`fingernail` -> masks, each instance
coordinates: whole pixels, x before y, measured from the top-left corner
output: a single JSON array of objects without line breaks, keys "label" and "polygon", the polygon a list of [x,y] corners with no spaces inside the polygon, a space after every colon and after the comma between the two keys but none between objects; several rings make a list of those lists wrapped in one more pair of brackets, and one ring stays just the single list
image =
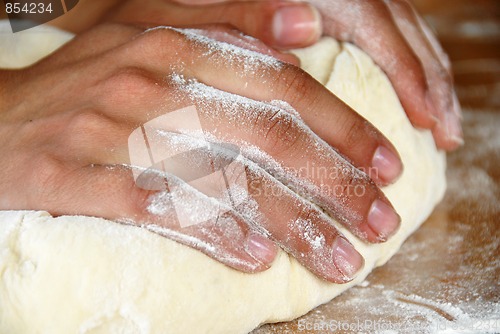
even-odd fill
[{"label": "fingernail", "polygon": [[435,124],[439,123],[438,113],[436,107],[435,107],[433,99],[429,91],[427,91],[426,94],[425,99],[426,107],[427,111],[431,118],[434,123]]},{"label": "fingernail", "polygon": [[460,103],[456,94],[456,92],[453,92],[453,110],[456,115],[461,119],[459,120],[463,120],[463,115]]},{"label": "fingernail", "polygon": [[364,259],[347,240],[342,237],[337,237],[334,242],[333,247],[333,259],[335,267],[344,275],[347,280],[352,280],[359,271],[364,265]]},{"label": "fingernail", "polygon": [[461,127],[461,122],[460,118],[455,114],[449,113],[446,116],[446,129],[449,140],[461,146],[464,144],[462,126]]},{"label": "fingernail", "polygon": [[379,146],[375,152],[372,161],[372,167],[374,167],[376,172],[376,176],[382,179],[382,181],[389,182],[395,181],[400,175],[402,173],[403,167],[402,163],[399,157],[390,150],[383,146]]},{"label": "fingernail", "polygon": [[286,6],[278,9],[273,18],[273,35],[276,42],[282,46],[285,47],[301,46],[312,42],[321,36],[321,17],[318,11],[313,6],[301,4]]},{"label": "fingernail", "polygon": [[368,224],[374,232],[376,232],[381,240],[384,241],[396,232],[399,227],[400,223],[400,218],[398,214],[388,205],[382,201],[377,198],[372,204],[367,218]]},{"label": "fingernail", "polygon": [[277,250],[276,245],[272,241],[261,235],[257,234],[252,234],[247,238],[246,249],[247,253],[260,262],[264,264],[268,264],[272,263],[277,254]]}]

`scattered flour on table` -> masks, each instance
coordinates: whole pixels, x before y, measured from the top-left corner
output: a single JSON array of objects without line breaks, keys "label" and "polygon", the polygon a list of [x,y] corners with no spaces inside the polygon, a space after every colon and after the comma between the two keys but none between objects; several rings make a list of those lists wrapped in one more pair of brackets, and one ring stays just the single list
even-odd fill
[{"label": "scattered flour on table", "polygon": [[[191,29],[175,28],[167,26],[159,26],[147,30],[143,33],[146,33],[157,30],[168,30],[175,31],[182,34],[189,40],[201,46],[205,49],[203,55],[209,57],[209,60],[216,64],[222,65],[229,64],[235,66],[242,64],[244,66],[233,73],[239,75],[258,77],[264,79],[266,76],[266,71],[271,69],[278,70],[283,66],[283,63],[274,57],[260,52],[258,48],[253,44],[254,38],[241,34],[233,35],[223,32],[212,32],[199,29]],[[227,40],[231,41],[231,43],[218,40],[217,35]]]},{"label": "scattered flour on table", "polygon": [[[482,111],[465,111],[464,116],[466,145],[460,152],[449,155],[448,159],[454,168],[448,170],[448,194],[442,204],[451,215],[444,217],[435,217],[439,222],[440,236],[433,235],[436,231],[424,224],[385,267],[375,270],[365,281],[326,305],[320,307],[294,322],[275,325],[267,325],[254,331],[253,334],[286,333],[295,333],[301,320],[311,323],[329,324],[333,319],[338,326],[354,324],[355,330],[335,331],[343,333],[377,333],[384,334],[401,332],[438,334],[457,333],[471,334],[482,333],[500,333],[500,255],[500,232],[485,221],[497,221],[500,214],[499,185],[493,181],[498,178],[500,155],[500,119],[496,113]],[[348,310],[337,318],[331,319],[331,312],[339,309]],[[362,328],[366,320],[371,321],[371,327]],[[316,331],[313,333],[330,333],[326,326],[324,331]],[[471,242],[470,237],[480,239]]]}]

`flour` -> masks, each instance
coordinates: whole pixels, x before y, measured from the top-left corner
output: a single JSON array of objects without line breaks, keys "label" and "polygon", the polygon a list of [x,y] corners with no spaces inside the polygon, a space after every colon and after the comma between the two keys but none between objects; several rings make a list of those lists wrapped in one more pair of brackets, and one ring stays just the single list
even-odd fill
[{"label": "flour", "polygon": [[[446,197],[432,223],[424,224],[419,231],[404,244],[397,255],[383,268],[374,271],[369,278],[332,302],[313,311],[303,318],[291,323],[268,326],[254,332],[259,334],[295,332],[300,321],[345,324],[363,325],[371,323],[372,327],[356,330],[351,332],[388,334],[406,332],[433,333],[500,333],[500,286],[498,281],[500,238],[498,230],[491,223],[499,215],[498,196],[498,185],[492,179],[497,169],[494,165],[500,147],[499,118],[492,112],[468,110],[464,112],[466,146],[460,151],[449,156],[450,164],[455,167],[448,171],[449,190]],[[442,216],[443,210],[450,215]]]},{"label": "flour", "polygon": [[[280,251],[271,268],[257,274],[245,274],[227,267],[197,251],[142,228],[91,217],[66,216],[55,218],[44,212],[14,212],[0,213],[3,228],[0,232],[0,269],[3,273],[0,288],[2,307],[0,326],[4,333],[29,333],[38,331],[56,333],[121,332],[182,333],[246,333],[263,323],[290,320],[329,300],[362,281],[374,267],[382,265],[399,247],[405,238],[426,218],[440,198],[444,187],[444,170],[443,155],[437,152],[430,133],[420,133],[413,128],[407,119],[390,84],[379,69],[359,50],[350,49],[349,53],[333,54],[324,51],[319,43],[319,49],[310,49],[302,63],[319,63],[316,59],[325,55],[337,59],[334,71],[329,67],[322,68],[326,77],[341,83],[353,82],[351,91],[335,92],[339,96],[358,104],[367,103],[369,107],[354,106],[368,118],[373,117],[373,122],[393,141],[401,155],[406,168],[402,176],[393,187],[384,190],[402,216],[402,229],[385,244],[366,244],[347,232],[343,232],[365,259],[365,266],[354,281],[344,284],[330,284],[312,274],[287,253]],[[222,237],[238,239],[240,229],[223,229],[228,222],[224,218],[212,226]],[[19,276],[19,267],[29,259],[37,269],[28,279]],[[216,248],[221,240],[211,238],[215,235],[203,235]],[[278,112],[279,121],[290,119],[290,112]],[[354,54],[361,72],[352,67]],[[164,223],[160,215],[154,225],[162,227]],[[312,154],[318,147],[306,145]],[[325,149],[327,161],[334,156]],[[337,77],[343,69],[347,72],[342,78]],[[57,328],[54,328],[54,315],[57,315]],[[412,189],[411,197],[405,189]],[[196,243],[196,238],[185,242]]]},{"label": "flour", "polygon": [[[179,180],[174,192],[161,192],[151,197],[151,203],[148,207],[149,212],[158,215],[158,219],[153,219],[152,223],[146,223],[141,226],[160,235],[197,249],[233,266],[244,266],[253,271],[258,264],[239,259],[234,253],[242,250],[246,246],[242,243],[246,238],[248,231],[252,229],[253,225],[249,219],[256,219],[258,215],[258,209],[252,201],[246,203],[243,211],[240,206],[236,209],[225,206],[225,203],[215,198],[208,196],[186,183]],[[198,222],[195,226],[179,226],[179,214],[188,215],[184,220]],[[247,196],[246,191],[239,189],[228,189],[229,195]],[[182,200],[173,200],[174,195]],[[238,211],[242,211],[244,215],[240,215]],[[175,176],[169,179],[175,180]]]},{"label": "flour", "polygon": [[194,79],[187,79],[181,74],[173,73],[170,78],[180,92],[184,92],[203,114],[214,121],[219,122],[224,119],[242,131],[252,129],[252,137],[266,137],[269,129],[264,127],[260,128],[255,126],[264,118],[275,119],[278,126],[290,129],[279,139],[285,142],[295,142],[299,136],[304,148],[302,156],[315,157],[317,165],[330,166],[337,174],[335,179],[322,180],[312,179],[310,173],[314,170],[308,170],[300,166],[290,166],[291,158],[287,162],[270,160],[270,155],[264,156],[253,148],[249,148],[248,142],[239,139],[233,134],[205,130],[219,140],[233,143],[241,147],[242,152],[253,153],[259,164],[263,163],[262,167],[275,178],[302,197],[313,202],[345,225],[350,225],[353,221],[361,221],[361,215],[351,208],[351,198],[353,194],[345,194],[342,182],[355,185],[361,182],[370,182],[366,174],[352,165],[329,145],[315,134],[303,121],[295,110],[285,102],[273,101],[269,103],[255,100],[242,96],[226,92],[204,84]]},{"label": "flour", "polygon": [[[209,62],[221,65],[221,61],[227,64],[239,67],[237,70],[235,68],[234,74],[239,76],[266,77],[266,69],[272,69],[277,70],[281,68],[283,63],[271,56],[260,52],[261,50],[255,46],[255,39],[241,34],[233,35],[222,32],[208,32],[198,29],[183,29],[164,26],[147,29],[144,33],[164,29],[175,31],[183,35],[189,40],[205,49],[203,55],[207,57]],[[217,40],[217,36],[230,40],[233,43]]]},{"label": "flour", "polygon": [[[459,156],[451,155],[450,158],[452,162],[467,167],[449,171],[451,181],[450,187],[455,195],[454,200],[457,204],[461,202],[470,205],[471,202],[489,207],[481,208],[481,211],[490,210],[500,212],[500,207],[494,204],[500,202],[500,186],[493,180],[499,176],[498,161],[500,161],[500,121],[495,111],[490,112],[484,111],[473,110],[466,113],[464,119],[469,126],[465,129],[466,133],[466,150],[461,151],[466,153]],[[490,207],[493,203],[494,207]]]},{"label": "flour", "polygon": [[309,219],[300,218],[292,221],[289,224],[290,231],[294,231],[298,230],[300,237],[305,241],[310,244],[312,249],[307,251],[314,251],[319,249],[325,247],[325,239],[324,235],[320,232],[319,228]]}]

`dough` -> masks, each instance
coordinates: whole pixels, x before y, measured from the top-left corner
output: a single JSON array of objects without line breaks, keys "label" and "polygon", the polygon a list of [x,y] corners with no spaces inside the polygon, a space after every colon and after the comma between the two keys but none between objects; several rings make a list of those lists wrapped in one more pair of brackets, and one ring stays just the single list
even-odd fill
[{"label": "dough", "polygon": [[[52,217],[46,212],[0,211],[0,333],[107,333],[246,333],[264,323],[291,320],[326,302],[364,279],[374,267],[384,264],[398,249],[402,243],[429,215],[445,191],[445,155],[437,151],[430,133],[416,130],[411,126],[387,78],[368,56],[354,46],[324,38],[320,43],[306,50],[297,51],[304,68],[315,76],[330,89],[379,128],[395,145],[401,154],[405,167],[404,173],[397,183],[383,190],[402,217],[402,228],[388,243],[374,245],[365,244],[340,228],[367,260],[364,269],[354,281],[341,285],[327,283],[315,277],[285,253],[281,252],[270,269],[258,274],[245,274],[231,269],[194,250],[140,228],[122,225],[104,219],[76,216]],[[49,29],[45,34],[52,41],[59,39],[59,45],[68,40],[67,34]],[[51,48],[41,47],[31,53],[33,58],[13,66],[22,66],[50,52]],[[23,47],[33,47],[29,42]]]}]

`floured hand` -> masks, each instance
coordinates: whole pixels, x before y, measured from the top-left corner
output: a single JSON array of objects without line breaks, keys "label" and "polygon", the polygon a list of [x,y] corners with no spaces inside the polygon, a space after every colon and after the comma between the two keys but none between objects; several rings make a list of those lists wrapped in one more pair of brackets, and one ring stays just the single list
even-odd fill
[{"label": "floured hand", "polygon": [[[226,28],[215,28],[211,33],[190,29],[158,28],[147,30],[125,25],[102,25],[82,34],[47,58],[29,68],[15,71],[2,71],[2,109],[0,113],[0,136],[3,161],[0,183],[0,209],[43,209],[57,215],[72,214],[99,216],[143,226],[202,251],[227,265],[244,271],[255,272],[268,268],[276,252],[275,243],[282,246],[313,272],[330,281],[341,282],[350,281],[363,264],[362,258],[334,227],[322,210],[334,217],[362,239],[371,242],[383,242],[398,229],[400,219],[377,185],[390,183],[398,177],[402,167],[395,148],[375,128],[299,68],[265,55],[207,37],[249,40]],[[174,219],[166,201],[169,192],[143,189],[136,184],[128,152],[127,140],[132,132],[157,117],[191,105],[196,107],[204,133],[215,142],[229,143],[241,147],[242,160],[248,185],[248,200],[201,224],[183,227]],[[213,202],[188,187],[181,195],[190,198],[202,208]],[[164,175],[167,183],[175,182],[175,175]],[[326,178],[318,170],[333,171]],[[371,178],[352,166],[366,170]],[[265,48],[254,40],[256,49]],[[215,161],[225,158],[217,154]]]},{"label": "floured hand", "polygon": [[[368,53],[381,68],[385,71],[392,83],[409,118],[414,126],[432,130],[438,148],[452,151],[464,143],[461,125],[461,109],[454,90],[450,61],[429,27],[419,15],[408,0],[308,0],[321,12],[323,20],[323,33],[339,40],[352,42]],[[211,3],[224,4],[225,0],[178,0],[184,3],[204,5]],[[308,44],[308,39],[296,40],[297,44]],[[290,32],[294,31],[294,26],[285,26]]]},{"label": "floured hand", "polygon": [[92,0],[80,0],[77,8],[49,23],[57,27],[77,33],[84,31],[98,23],[109,22],[133,24],[164,25],[183,27],[188,26],[210,24],[226,24],[256,38],[273,47],[284,48],[295,48],[308,46],[318,41],[321,34],[321,22],[319,13],[315,8],[305,2],[285,1],[281,0],[277,1],[237,1],[193,6],[187,1],[185,5],[177,1],[163,0],[128,0],[124,1],[112,0],[105,0],[97,2]]}]

